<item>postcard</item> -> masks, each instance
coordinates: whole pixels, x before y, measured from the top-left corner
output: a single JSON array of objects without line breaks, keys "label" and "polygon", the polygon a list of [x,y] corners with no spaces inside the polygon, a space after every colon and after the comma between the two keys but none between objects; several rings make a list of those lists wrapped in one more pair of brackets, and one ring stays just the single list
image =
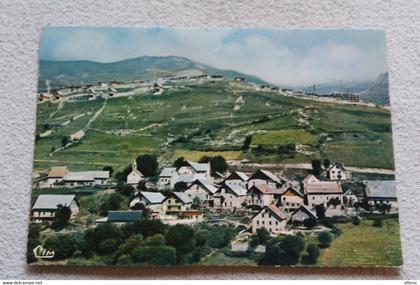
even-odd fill
[{"label": "postcard", "polygon": [[300,30],[48,27],[42,31],[40,53],[34,154],[27,256],[28,265],[112,265],[116,266],[185,265],[210,266],[262,266],[266,265],[331,267],[400,266],[402,262],[395,178],[385,32],[376,30]]}]

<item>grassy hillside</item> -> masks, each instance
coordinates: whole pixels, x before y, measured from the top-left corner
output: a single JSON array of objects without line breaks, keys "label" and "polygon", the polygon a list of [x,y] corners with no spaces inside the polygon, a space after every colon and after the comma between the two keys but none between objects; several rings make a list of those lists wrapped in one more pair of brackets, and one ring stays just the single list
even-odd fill
[{"label": "grassy hillside", "polygon": [[[77,144],[49,156],[52,147],[60,147],[62,136],[67,136],[82,128],[105,103],[103,99],[87,102],[67,102],[60,107],[55,103],[43,103],[38,105],[37,118],[37,133],[56,127],[57,131],[49,137],[36,140],[35,169],[45,170],[52,165],[69,165],[73,169],[99,169],[106,165],[113,165],[115,170],[123,168],[137,156],[144,153],[156,153],[162,164],[169,163],[179,156],[195,160],[204,155],[222,154],[229,159],[246,159],[263,163],[282,163],[307,162],[316,157],[328,158],[332,161],[339,161],[351,166],[387,168],[393,169],[393,160],[390,111],[372,107],[344,105],[319,102],[283,96],[273,92],[256,91],[251,85],[227,80],[193,85],[174,85],[158,96],[149,94],[127,97],[111,98],[107,101],[103,111],[87,129],[85,137]],[[252,135],[251,149],[246,152],[240,150],[246,135]],[[296,150],[287,148],[291,143],[296,144]],[[82,113],[87,115],[71,120]],[[70,120],[64,127],[60,125]]]}]

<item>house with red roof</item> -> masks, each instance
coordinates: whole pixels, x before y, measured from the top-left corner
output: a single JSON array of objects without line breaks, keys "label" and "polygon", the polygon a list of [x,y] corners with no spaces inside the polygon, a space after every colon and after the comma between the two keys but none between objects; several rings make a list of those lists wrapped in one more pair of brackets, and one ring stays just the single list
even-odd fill
[{"label": "house with red roof", "polygon": [[281,232],[285,230],[286,225],[289,219],[289,215],[288,215],[274,205],[268,205],[263,207],[263,209],[255,215],[252,219],[252,233],[255,234],[257,229],[264,228],[271,234],[274,235],[280,234]]}]

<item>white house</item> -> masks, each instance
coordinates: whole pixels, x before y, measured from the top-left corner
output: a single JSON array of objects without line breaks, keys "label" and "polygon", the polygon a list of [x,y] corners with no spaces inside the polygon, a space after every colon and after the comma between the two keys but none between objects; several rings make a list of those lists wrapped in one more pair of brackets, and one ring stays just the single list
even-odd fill
[{"label": "white house", "polygon": [[238,184],[234,184],[229,181],[227,181],[220,187],[214,195],[215,207],[219,207],[223,209],[230,209],[241,208],[243,203],[246,202],[247,196],[247,190],[244,185]]},{"label": "white house", "polygon": [[364,181],[365,187],[365,195],[369,204],[373,206],[377,204],[386,204],[391,205],[391,211],[395,212],[398,210],[398,206],[397,199],[395,181],[387,180],[382,181],[376,180],[371,180],[367,181]]},{"label": "white house", "polygon": [[304,190],[304,194],[306,195],[307,204],[310,208],[314,208],[316,205],[323,204],[325,208],[328,206],[328,202],[332,199],[338,199],[342,205],[342,196],[343,192],[340,183],[335,181],[318,181],[320,182],[308,183],[303,185]]},{"label": "white house", "polygon": [[346,175],[346,170],[343,165],[339,163],[335,163],[327,169],[327,177],[331,180],[346,180],[347,176]]},{"label": "white house", "polygon": [[281,195],[280,200],[279,198],[277,206],[280,206],[288,211],[288,212],[294,210],[298,208],[302,205],[304,205],[304,195],[298,190],[294,187],[293,186],[289,186]]},{"label": "white house", "polygon": [[49,188],[58,187],[60,182],[64,181],[63,180],[64,175],[68,172],[68,168],[65,166],[54,166],[53,168],[52,166],[46,178],[40,181],[38,186],[41,188]]},{"label": "white house", "polygon": [[255,234],[257,229],[264,228],[272,235],[277,235],[284,231],[288,220],[289,216],[278,208],[273,205],[267,205],[258,213],[252,218],[252,233]]},{"label": "white house", "polygon": [[300,223],[303,223],[304,220],[311,218],[316,220],[317,218],[316,214],[306,206],[305,205],[301,205],[301,206],[291,213],[291,221],[296,221]]},{"label": "white house", "polygon": [[285,181],[269,171],[260,169],[253,174],[249,177],[248,182],[248,188],[252,188],[250,187],[264,184],[262,185],[268,185],[269,187],[276,188],[280,189],[285,182]]},{"label": "white house", "polygon": [[69,207],[71,211],[71,218],[73,218],[78,214],[79,210],[79,205],[76,199],[75,195],[46,195],[42,194],[38,196],[38,197],[35,203],[32,208],[31,213],[31,221],[37,223],[53,221],[55,214],[58,209],[60,205],[63,206]]},{"label": "white house", "polygon": [[185,211],[190,209],[192,203],[192,199],[182,192],[171,192],[170,194],[166,196],[164,200],[162,202],[162,208],[164,212],[168,215],[172,213],[178,213],[182,211]]},{"label": "white house", "polygon": [[214,201],[213,196],[216,192],[218,189],[207,180],[199,179],[194,181],[184,193],[190,198],[193,200],[193,199],[198,198],[201,202],[206,203],[208,206],[213,207],[214,205]]},{"label": "white house", "polygon": [[141,181],[145,179],[143,175],[137,168],[137,164],[135,160],[134,161],[132,165],[132,171],[128,174],[127,179],[127,184],[129,184],[133,186],[135,186]]},{"label": "white house", "polygon": [[233,172],[225,178],[224,182],[227,183],[229,183],[231,185],[240,185],[246,188],[247,188],[247,182],[249,178],[244,172],[239,171],[235,171]]},{"label": "white house", "polygon": [[165,198],[160,192],[139,191],[130,202],[129,204],[130,210],[138,204],[143,205],[150,209],[152,212],[152,218],[156,218],[162,211],[162,203]]},{"label": "white house", "polygon": [[250,186],[252,187],[248,189],[246,203],[249,205],[257,205],[261,207],[272,204],[273,203],[278,199],[281,197],[282,191],[281,189],[278,189],[266,184],[257,184],[259,185]]},{"label": "white house", "polygon": [[211,179],[210,172],[210,163],[199,163],[187,161],[186,160],[183,164],[177,171],[179,175],[186,175],[203,174],[206,179]]},{"label": "white house", "polygon": [[157,183],[158,190],[159,189],[166,189],[173,188],[178,179],[178,174],[175,167],[164,167],[159,175],[159,179]]},{"label": "white house", "polygon": [[64,176],[62,182],[64,187],[72,188],[73,187],[95,186],[107,184],[110,175],[109,171],[82,171],[80,172],[67,172]]}]

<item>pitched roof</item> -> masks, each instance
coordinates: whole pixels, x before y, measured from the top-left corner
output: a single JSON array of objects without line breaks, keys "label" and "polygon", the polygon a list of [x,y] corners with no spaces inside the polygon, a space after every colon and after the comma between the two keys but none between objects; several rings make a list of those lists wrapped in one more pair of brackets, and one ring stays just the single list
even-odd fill
[{"label": "pitched roof", "polygon": [[206,190],[212,194],[216,193],[218,189],[212,184],[208,180],[204,179],[198,179],[194,181],[193,185],[195,184],[199,184],[203,186]]},{"label": "pitched roof", "polygon": [[301,211],[305,212],[309,215],[313,217],[315,219],[317,219],[316,213],[315,213],[306,206],[304,205],[302,205],[294,211],[293,212],[291,215],[293,216],[294,215],[298,212]]},{"label": "pitched roof", "polygon": [[63,180],[66,181],[92,181],[96,179],[106,179],[110,178],[109,171],[83,171],[81,172],[68,172],[64,175]]},{"label": "pitched roof", "polygon": [[39,195],[33,207],[32,208],[33,210],[40,209],[50,209],[52,210],[57,209],[58,204],[59,205],[66,206],[70,206],[70,205],[75,198],[75,195],[56,195],[43,194]]},{"label": "pitched roof", "polygon": [[165,199],[165,200],[172,195],[176,196],[179,200],[185,204],[187,204],[192,203],[192,199],[185,194],[186,193],[180,192],[172,192],[172,193],[168,195]]},{"label": "pitched roof", "polygon": [[336,166],[344,170],[345,170],[344,165],[340,163],[334,163],[332,166],[331,164],[327,171],[329,171]]},{"label": "pitched roof", "polygon": [[320,180],[316,178],[313,174],[308,174],[303,178],[302,183],[306,184],[310,181],[308,180],[313,180],[317,182],[321,181]]},{"label": "pitched roof", "polygon": [[321,181],[319,182],[306,184],[305,189],[305,193],[308,194],[342,194],[342,189],[340,183],[333,181]]},{"label": "pitched roof", "polygon": [[265,206],[262,210],[267,209],[279,219],[281,220],[285,220],[288,219],[288,215],[274,205],[272,204]]},{"label": "pitched roof", "polygon": [[176,168],[174,167],[165,167],[165,169],[164,167],[159,175],[161,177],[170,177],[172,176],[175,171],[176,173]]},{"label": "pitched roof", "polygon": [[271,172],[267,170],[260,169],[250,176],[249,180],[253,179],[260,173],[261,173],[269,179],[277,183],[281,184],[283,183],[282,179],[281,179]]},{"label": "pitched roof", "polygon": [[200,172],[204,172],[208,171],[210,167],[209,164],[210,163],[199,163],[188,161],[185,162],[192,167],[195,171]]},{"label": "pitched roof", "polygon": [[291,191],[293,192],[299,196],[303,198],[304,195],[294,187],[293,186],[289,186],[283,193],[284,195],[287,191]]},{"label": "pitched roof", "polygon": [[253,190],[251,189],[255,189],[257,190],[263,194],[267,194],[271,195],[276,194],[282,194],[283,192],[283,190],[274,188],[266,184],[262,184],[258,185],[254,185],[247,191]]},{"label": "pitched roof", "polygon": [[136,196],[142,196],[146,199],[152,204],[159,204],[166,198],[159,192],[152,192],[144,191],[140,191],[138,192],[137,192]]},{"label": "pitched roof", "polygon": [[109,211],[107,217],[107,221],[114,222],[133,222],[141,220],[143,211]]},{"label": "pitched roof", "polygon": [[231,180],[239,178],[240,179],[243,181],[246,181],[250,178],[243,172],[239,171],[235,171],[231,173],[226,179],[227,180]]},{"label": "pitched roof", "polygon": [[68,170],[69,169],[65,166],[55,166],[51,168],[48,174],[49,179],[50,178],[57,177],[63,177],[66,173]]},{"label": "pitched roof", "polygon": [[366,196],[369,198],[376,198],[374,197],[383,198],[397,198],[396,191],[395,181],[389,180],[382,181],[374,180],[363,181],[366,185],[365,192],[366,190]]},{"label": "pitched roof", "polygon": [[247,189],[240,185],[237,185],[227,182],[225,183],[225,187],[229,188],[236,196],[246,196],[247,194]]}]

